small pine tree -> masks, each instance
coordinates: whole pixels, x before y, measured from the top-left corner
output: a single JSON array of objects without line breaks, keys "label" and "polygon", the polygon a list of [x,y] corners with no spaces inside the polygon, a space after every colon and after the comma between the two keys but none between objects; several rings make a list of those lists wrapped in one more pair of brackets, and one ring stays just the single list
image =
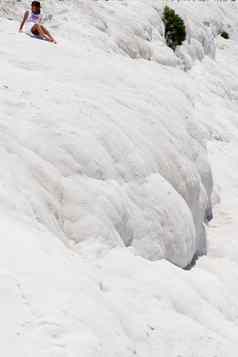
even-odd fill
[{"label": "small pine tree", "polygon": [[226,31],[222,31],[220,34],[220,36],[224,38],[225,39],[229,39],[229,35]]},{"label": "small pine tree", "polygon": [[176,14],[174,10],[166,6],[164,9],[163,16],[162,20],[163,20],[165,27],[165,37],[167,45],[174,50],[177,46],[182,44],[182,43],[186,38],[186,30],[185,25],[183,20],[180,16]]}]

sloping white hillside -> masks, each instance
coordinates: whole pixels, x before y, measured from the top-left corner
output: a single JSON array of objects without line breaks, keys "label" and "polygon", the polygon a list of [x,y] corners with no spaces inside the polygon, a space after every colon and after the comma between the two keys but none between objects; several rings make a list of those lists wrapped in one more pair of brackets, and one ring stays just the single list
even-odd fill
[{"label": "sloping white hillside", "polygon": [[[88,4],[84,2],[66,12],[67,5],[63,7],[65,22],[60,15],[62,27],[58,32],[64,36],[57,47],[28,38],[23,34],[16,36],[14,22],[8,23],[9,35],[2,39],[2,45],[8,52],[5,57],[4,72],[7,77],[3,79],[7,88],[3,87],[3,98],[11,96],[19,120],[17,124],[12,112],[8,113],[10,103],[3,104],[7,133],[15,143],[15,149],[24,167],[24,183],[28,188],[18,191],[19,199],[27,202],[20,211],[35,218],[71,243],[95,249],[96,240],[98,254],[105,248],[119,246],[133,246],[140,255],[153,260],[164,257],[183,267],[189,264],[194,255],[206,252],[204,221],[211,210],[210,201],[212,182],[207,156],[204,132],[195,119],[195,110],[197,91],[192,79],[182,69],[160,66],[157,62],[131,59],[126,52],[122,52],[118,36],[124,36],[130,42],[139,36],[131,34],[139,26],[140,21],[133,23],[132,16],[137,7],[127,11],[129,17],[127,27],[131,26],[125,34],[117,28],[117,22],[121,21],[125,11],[123,3],[105,4]],[[104,15],[104,22],[110,13],[107,6],[112,7],[113,11],[108,29],[114,27],[113,34],[102,32],[93,24]],[[32,171],[34,171],[34,182],[29,194],[29,181],[32,182]],[[82,24],[78,25],[74,16],[82,18]],[[156,11],[158,26],[162,27],[160,17]],[[28,202],[34,189],[33,202]],[[149,13],[156,10],[145,7]],[[140,46],[147,47],[146,40]],[[15,179],[11,186],[16,189]],[[75,29],[71,31],[69,27],[74,25]],[[156,27],[151,27],[151,31],[156,31]],[[72,36],[71,41],[64,38]],[[18,124],[20,130],[15,131]]]},{"label": "sloping white hillside", "polygon": [[[43,2],[46,22],[59,41],[57,46],[17,33],[17,20],[27,2],[0,1],[0,50],[1,54],[0,81],[0,151],[1,165],[0,180],[1,242],[0,259],[3,350],[5,356],[90,357],[132,356],[151,357],[214,357],[235,356],[238,345],[238,287],[235,283],[238,275],[237,221],[235,214],[238,204],[237,195],[238,83],[237,6],[235,2],[219,5],[215,2],[172,4],[185,20],[188,31],[188,41],[174,54],[164,43],[161,16],[163,4],[155,0],[118,0]],[[164,258],[180,267],[186,267],[195,256],[208,251],[208,256],[201,258],[191,271],[185,271],[160,258]],[[212,214],[212,206],[221,199],[221,203],[215,211],[215,219],[210,228],[207,242],[204,223]],[[228,30],[232,39],[226,41],[217,36],[220,30]],[[210,164],[213,168],[215,187],[213,194],[213,181]]]}]

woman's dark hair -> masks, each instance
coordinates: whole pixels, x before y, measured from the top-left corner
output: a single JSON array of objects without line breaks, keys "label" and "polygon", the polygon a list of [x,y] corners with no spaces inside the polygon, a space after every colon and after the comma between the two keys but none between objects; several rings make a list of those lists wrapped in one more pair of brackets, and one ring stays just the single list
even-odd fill
[{"label": "woman's dark hair", "polygon": [[39,1],[33,1],[31,5],[33,6],[40,7],[41,7],[41,5]]}]

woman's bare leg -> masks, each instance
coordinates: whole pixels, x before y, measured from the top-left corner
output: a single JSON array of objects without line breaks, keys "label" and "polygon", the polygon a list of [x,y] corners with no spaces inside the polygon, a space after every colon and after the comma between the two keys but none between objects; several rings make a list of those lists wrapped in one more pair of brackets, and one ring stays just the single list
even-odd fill
[{"label": "woman's bare leg", "polygon": [[56,43],[55,39],[54,39],[46,29],[45,27],[39,24],[37,24],[33,26],[32,30],[31,30],[33,34],[38,35],[42,38],[48,40],[48,41]]},{"label": "woman's bare leg", "polygon": [[46,28],[42,25],[40,25],[41,28],[44,33],[50,40],[52,42],[56,43],[56,41]]},{"label": "woman's bare leg", "polygon": [[47,36],[45,36],[45,35],[39,24],[35,24],[32,28],[31,31],[34,35],[39,36],[44,39],[49,40]]}]

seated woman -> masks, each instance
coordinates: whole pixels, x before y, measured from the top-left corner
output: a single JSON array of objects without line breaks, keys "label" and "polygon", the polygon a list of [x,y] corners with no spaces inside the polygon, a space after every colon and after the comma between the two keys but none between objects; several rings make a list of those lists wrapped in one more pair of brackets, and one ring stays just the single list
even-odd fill
[{"label": "seated woman", "polygon": [[39,1],[33,1],[31,5],[31,13],[30,11],[26,11],[25,13],[18,32],[22,32],[23,28],[26,22],[26,32],[28,32],[31,34],[38,36],[43,39],[47,40],[51,42],[56,43],[55,39],[52,36],[49,32],[41,23],[42,19],[41,10],[41,5]]}]

